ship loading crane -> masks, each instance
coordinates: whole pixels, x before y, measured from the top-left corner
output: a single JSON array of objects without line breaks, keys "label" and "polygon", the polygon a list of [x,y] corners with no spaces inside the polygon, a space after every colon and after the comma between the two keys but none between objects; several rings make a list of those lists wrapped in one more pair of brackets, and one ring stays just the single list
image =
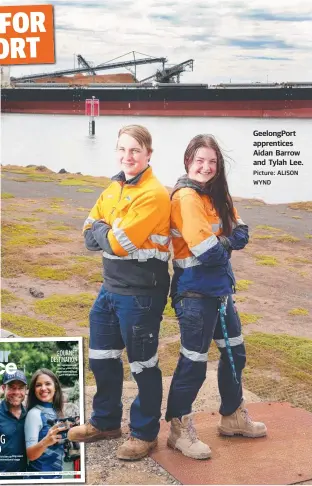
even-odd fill
[{"label": "ship loading crane", "polygon": [[167,62],[167,59],[163,57],[147,57],[149,58],[144,58],[127,61],[122,61],[111,63],[106,63],[102,64],[92,67],[87,63],[88,67],[79,68],[62,70],[46,73],[42,73],[26,75],[19,77],[11,78],[12,81],[17,82],[24,82],[31,81],[37,79],[54,77],[67,75],[83,73],[90,70],[90,67],[94,71],[114,69],[123,67],[127,68],[131,66],[143,65],[153,63],[160,63],[164,66],[165,62]]},{"label": "ship loading crane", "polygon": [[78,54],[77,57],[78,64],[79,68],[81,66],[85,67],[88,72],[92,75],[96,75],[96,71],[94,69],[86,60],[81,54]]},{"label": "ship loading crane", "polygon": [[181,73],[188,70],[193,71],[193,66],[194,62],[193,58],[183,62],[172,66],[167,68],[163,66],[163,70],[158,70],[155,74],[144,79],[139,82],[142,84],[148,81],[154,80],[159,83],[170,83],[172,78],[176,77],[176,83],[180,83],[180,77]]}]

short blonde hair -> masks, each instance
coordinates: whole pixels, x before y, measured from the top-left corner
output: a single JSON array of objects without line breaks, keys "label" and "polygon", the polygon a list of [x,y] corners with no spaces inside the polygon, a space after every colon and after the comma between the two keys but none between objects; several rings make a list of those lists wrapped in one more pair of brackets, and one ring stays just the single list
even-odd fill
[{"label": "short blonde hair", "polygon": [[149,131],[144,127],[140,125],[137,125],[133,124],[135,125],[130,125],[122,127],[119,131],[118,135],[118,139],[123,134],[127,134],[134,138],[139,144],[142,148],[145,147],[148,151],[148,152],[152,153],[153,149],[152,148],[152,137]]}]

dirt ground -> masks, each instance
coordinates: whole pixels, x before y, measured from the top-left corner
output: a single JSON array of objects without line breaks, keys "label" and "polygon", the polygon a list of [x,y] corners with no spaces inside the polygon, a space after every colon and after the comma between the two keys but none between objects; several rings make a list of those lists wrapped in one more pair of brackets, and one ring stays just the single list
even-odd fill
[{"label": "dirt ground", "polygon": [[[312,338],[312,210],[294,209],[287,204],[267,205],[260,201],[237,199],[235,205],[242,219],[250,226],[251,241],[244,251],[233,252],[232,263],[237,281],[243,286],[238,292],[237,306],[241,315],[258,317],[244,327],[244,334],[248,335],[256,331]],[[56,258],[61,262],[73,258],[91,256],[85,248],[81,232],[83,223],[89,211],[102,191],[99,187],[83,185],[89,192],[80,192],[80,185],[63,186],[56,182],[41,182],[25,179],[25,175],[2,171],[2,192],[10,195],[2,199],[2,224],[22,225],[27,220],[39,235],[45,235],[47,231],[56,237],[44,245],[19,246],[21,253],[20,259],[26,258],[28,264],[33,267],[24,272],[2,273],[2,288],[18,298],[2,304],[2,311],[16,315],[24,315],[47,323],[56,322],[64,329],[67,336],[88,336],[88,328],[85,319],[71,319],[64,321],[61,316],[50,317],[34,308],[36,300],[28,289],[33,288],[44,293],[44,298],[56,295],[76,295],[87,292],[95,297],[101,285],[99,277],[87,279],[81,269],[62,280],[39,277],[33,271],[38,264],[47,265]],[[169,475],[150,458],[131,464],[121,464],[115,457],[115,450],[123,439],[90,445],[86,449],[87,474],[88,484],[179,484]],[[210,362],[208,369],[207,380],[196,400],[194,410],[217,410],[219,405],[216,377],[216,362]],[[124,424],[126,432],[130,404],[136,392],[136,385],[131,381],[126,381],[124,388]],[[89,415],[94,387],[86,386],[86,419]],[[90,266],[94,272],[101,272],[101,257],[93,254],[94,261]],[[175,335],[161,339],[160,348],[178,340],[179,336]],[[171,377],[164,377],[164,406]],[[259,397],[246,390],[247,402],[258,401]],[[60,269],[61,264],[53,268]],[[4,258],[4,271],[6,263]]]}]

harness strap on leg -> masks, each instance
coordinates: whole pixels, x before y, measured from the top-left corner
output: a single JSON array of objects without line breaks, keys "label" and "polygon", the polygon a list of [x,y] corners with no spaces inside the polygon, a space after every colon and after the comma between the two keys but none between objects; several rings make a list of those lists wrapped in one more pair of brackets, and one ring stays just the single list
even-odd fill
[{"label": "harness strap on leg", "polygon": [[228,336],[227,328],[226,326],[225,319],[228,297],[229,296],[222,296],[221,298],[220,296],[221,303],[219,311],[220,313],[220,318],[222,331],[226,346],[226,349],[231,367],[232,368],[232,372],[235,383],[239,384],[238,383],[235,367],[234,362],[233,356]]}]

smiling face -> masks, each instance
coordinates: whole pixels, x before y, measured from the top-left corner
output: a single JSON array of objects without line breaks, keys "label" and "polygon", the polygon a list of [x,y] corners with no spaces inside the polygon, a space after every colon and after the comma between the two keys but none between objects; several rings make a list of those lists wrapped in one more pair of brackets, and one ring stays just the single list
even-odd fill
[{"label": "smiling face", "polygon": [[215,150],[211,148],[204,147],[200,147],[196,152],[194,156],[193,160],[189,167],[188,172],[188,177],[191,179],[203,184],[209,181],[216,175],[217,171],[217,155]]},{"label": "smiling face", "polygon": [[6,401],[10,408],[11,407],[20,407],[22,403],[25,398],[26,390],[26,385],[20,381],[16,380],[12,381],[7,384],[2,386],[4,392],[4,396]]},{"label": "smiling face", "polygon": [[142,147],[136,139],[126,133],[120,134],[117,144],[117,148],[118,160],[127,180],[134,177],[144,170],[148,165],[151,154],[151,151],[144,146]]},{"label": "smiling face", "polygon": [[47,403],[52,403],[56,391],[55,386],[54,380],[49,376],[45,374],[40,374],[37,379],[35,385],[35,390],[34,390],[36,398],[41,401]]}]

